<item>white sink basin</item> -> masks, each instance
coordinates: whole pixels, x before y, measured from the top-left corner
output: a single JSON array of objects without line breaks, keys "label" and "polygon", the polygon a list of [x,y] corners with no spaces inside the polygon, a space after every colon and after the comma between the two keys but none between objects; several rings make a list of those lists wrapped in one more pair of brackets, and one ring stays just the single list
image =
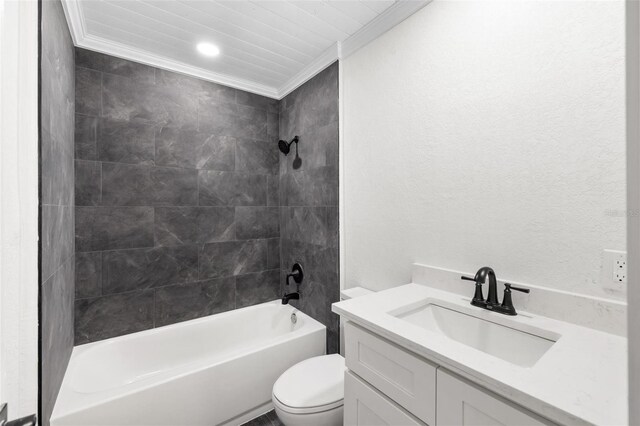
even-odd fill
[{"label": "white sink basin", "polygon": [[[422,328],[445,336],[451,339],[488,354],[522,367],[531,367],[550,349],[560,336],[548,331],[522,325],[506,318],[496,318],[496,322],[476,316],[481,314],[476,309],[460,306],[446,302],[433,299],[420,304],[415,308],[415,304],[405,309],[399,309],[391,315]],[[482,314],[501,315],[500,314],[481,311]]]}]

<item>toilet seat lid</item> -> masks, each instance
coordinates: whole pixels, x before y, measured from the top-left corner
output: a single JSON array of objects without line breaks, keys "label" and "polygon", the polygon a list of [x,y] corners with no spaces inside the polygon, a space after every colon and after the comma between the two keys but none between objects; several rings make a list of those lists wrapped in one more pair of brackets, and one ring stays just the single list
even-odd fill
[{"label": "toilet seat lid", "polygon": [[297,409],[328,406],[342,401],[344,397],[344,382],[345,362],[343,357],[337,354],[314,357],[303,361],[290,368],[281,375],[274,385],[273,394],[279,402],[289,407]]}]

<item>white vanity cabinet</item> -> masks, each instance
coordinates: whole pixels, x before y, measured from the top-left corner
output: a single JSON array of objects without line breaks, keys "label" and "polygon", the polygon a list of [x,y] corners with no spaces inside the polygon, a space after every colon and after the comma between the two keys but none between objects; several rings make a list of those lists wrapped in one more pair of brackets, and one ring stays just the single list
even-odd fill
[{"label": "white vanity cabinet", "polygon": [[487,390],[458,378],[440,367],[437,376],[437,425],[458,426],[466,425],[473,426],[498,426],[502,425],[535,426],[547,425],[551,424],[531,413],[493,394]]},{"label": "white vanity cabinet", "polygon": [[345,326],[345,352],[348,371],[345,377],[344,419],[346,426],[372,426],[385,425],[402,426],[407,425],[450,426],[469,425],[477,426],[512,425],[525,426],[550,425],[545,420],[479,386],[457,377],[437,365],[406,350],[367,330],[348,322]]}]

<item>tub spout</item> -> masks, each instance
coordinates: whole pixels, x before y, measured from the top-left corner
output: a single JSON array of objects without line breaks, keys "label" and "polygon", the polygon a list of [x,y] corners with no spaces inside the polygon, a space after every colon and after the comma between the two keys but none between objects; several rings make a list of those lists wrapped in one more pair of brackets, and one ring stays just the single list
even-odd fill
[{"label": "tub spout", "polygon": [[282,303],[283,305],[288,304],[290,300],[299,300],[300,296],[301,295],[297,292],[292,292],[294,293],[286,293],[282,298]]}]

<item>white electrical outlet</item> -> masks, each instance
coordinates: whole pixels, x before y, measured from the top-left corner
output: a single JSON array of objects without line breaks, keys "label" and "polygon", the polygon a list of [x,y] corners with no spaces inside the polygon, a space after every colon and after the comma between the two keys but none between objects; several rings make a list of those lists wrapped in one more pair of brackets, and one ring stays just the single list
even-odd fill
[{"label": "white electrical outlet", "polygon": [[613,279],[618,283],[622,284],[626,284],[627,280],[627,272],[626,253],[617,256],[614,263]]},{"label": "white electrical outlet", "polygon": [[604,289],[616,291],[624,291],[627,283],[627,253],[623,251],[611,250],[604,250],[603,257],[603,264],[601,282]]}]

